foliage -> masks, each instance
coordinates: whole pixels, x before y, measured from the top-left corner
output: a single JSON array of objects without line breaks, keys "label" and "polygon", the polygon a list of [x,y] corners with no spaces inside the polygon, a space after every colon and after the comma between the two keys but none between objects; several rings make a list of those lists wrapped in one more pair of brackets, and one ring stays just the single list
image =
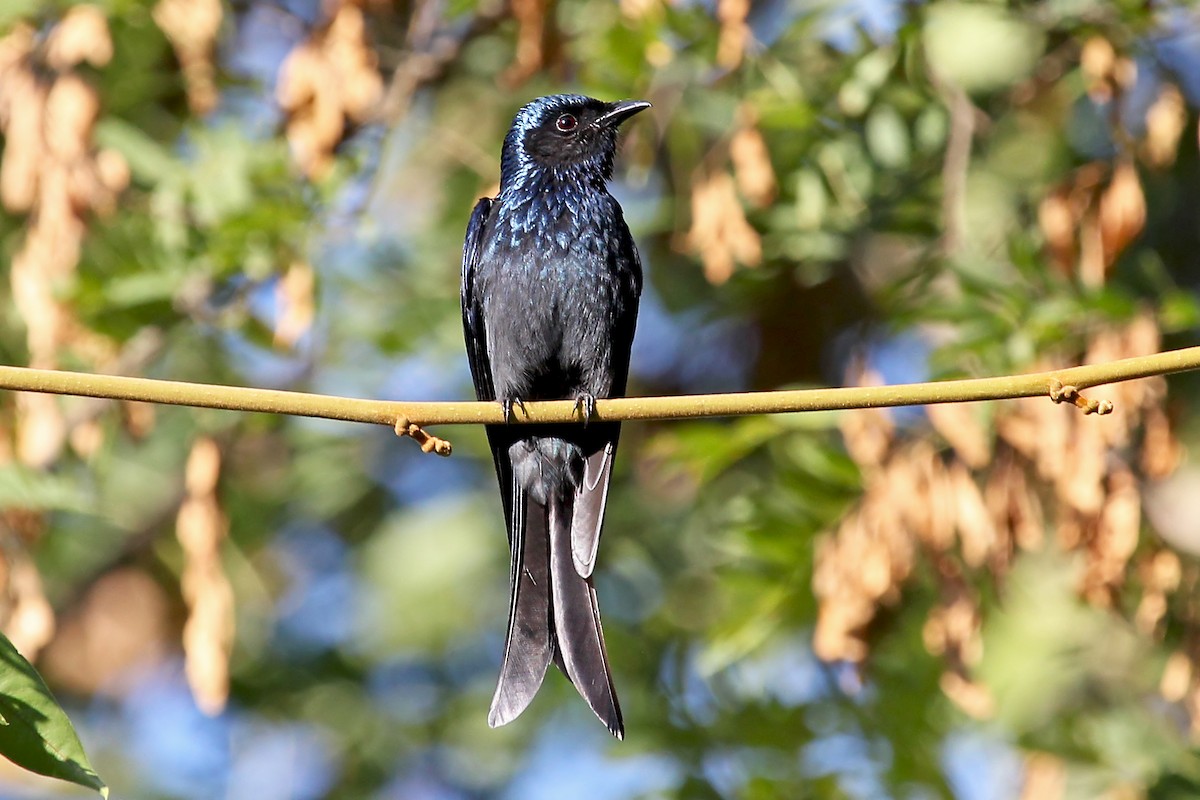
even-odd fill
[{"label": "foliage", "polygon": [[[5,397],[0,405],[0,625],[66,704],[100,773],[126,797],[614,797],[1175,797],[1200,788],[1196,510],[1194,377],[1113,389],[1117,413],[1099,420],[1047,402],[626,426],[597,581],[629,741],[612,743],[557,674],[517,723],[491,732],[485,719],[502,640],[508,559],[482,432],[450,429],[455,458],[432,459],[385,429],[67,398]],[[458,249],[473,200],[496,186],[500,138],[524,99],[566,89],[655,102],[629,129],[615,184],[649,271],[633,366],[633,391],[648,394],[995,374],[1116,358],[1194,342],[1196,320],[1200,18],[1184,3],[781,2],[630,0],[273,3],[164,0],[105,4],[19,3],[0,12],[0,223],[8,280],[0,291],[0,351],[5,362],[398,399],[469,397],[457,307]]]},{"label": "foliage", "polygon": [[16,764],[38,773],[63,779],[100,791],[103,797],[109,796],[107,788],[93,770],[69,721],[34,668],[20,655],[6,638],[0,636],[3,669],[0,673],[0,750]]}]

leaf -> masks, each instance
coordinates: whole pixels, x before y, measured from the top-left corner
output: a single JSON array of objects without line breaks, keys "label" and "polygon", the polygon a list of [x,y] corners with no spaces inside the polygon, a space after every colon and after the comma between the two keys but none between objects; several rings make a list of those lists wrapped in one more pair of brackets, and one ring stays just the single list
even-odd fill
[{"label": "leaf", "polygon": [[909,163],[911,155],[910,136],[903,117],[892,105],[879,105],[866,120],[865,135],[868,148],[877,163],[886,168],[901,169]]},{"label": "leaf", "polygon": [[95,139],[100,146],[114,149],[125,157],[134,175],[138,180],[152,184],[181,175],[183,168],[167,147],[156,141],[138,128],[122,120],[112,117],[108,117],[96,124]]},{"label": "leaf", "polygon": [[6,724],[0,726],[0,753],[21,767],[37,773],[71,782],[98,791],[104,799],[108,797],[108,788],[91,767],[76,733],[69,720],[38,673],[18,652],[7,638],[0,634],[0,715]]},{"label": "leaf", "polygon": [[92,503],[84,491],[72,481],[64,476],[51,474],[14,464],[0,468],[0,509],[17,508],[87,512],[91,509]]},{"label": "leaf", "polygon": [[38,8],[38,3],[34,0],[8,0],[0,9],[0,30],[7,30],[10,24],[18,20],[22,17],[30,15],[36,12]]},{"label": "leaf", "polygon": [[969,92],[984,92],[997,90],[1022,78],[1032,70],[1043,50],[1044,34],[1020,16],[999,6],[945,2],[936,4],[930,9],[924,31],[926,53],[936,73]]}]

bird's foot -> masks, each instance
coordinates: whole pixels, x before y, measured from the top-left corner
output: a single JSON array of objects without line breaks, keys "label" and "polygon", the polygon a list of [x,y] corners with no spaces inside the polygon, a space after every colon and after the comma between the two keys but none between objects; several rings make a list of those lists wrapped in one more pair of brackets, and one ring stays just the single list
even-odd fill
[{"label": "bird's foot", "polygon": [[504,417],[506,422],[510,420],[513,416],[512,412],[514,405],[518,407],[523,415],[527,417],[528,413],[524,401],[517,396],[512,398],[506,398],[501,401]]},{"label": "bird's foot", "polygon": [[574,412],[578,413],[582,412],[584,425],[588,423],[595,412],[596,406],[596,396],[588,392],[585,392],[578,395],[575,400]]}]

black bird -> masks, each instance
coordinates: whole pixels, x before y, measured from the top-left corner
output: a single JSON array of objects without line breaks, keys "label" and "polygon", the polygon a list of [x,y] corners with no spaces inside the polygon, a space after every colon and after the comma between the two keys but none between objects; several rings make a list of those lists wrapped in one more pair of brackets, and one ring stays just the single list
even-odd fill
[{"label": "black bird", "polygon": [[624,395],[642,280],[640,259],[620,207],[605,187],[613,172],[618,126],[651,104],[640,101],[604,102],[575,94],[537,98],[519,110],[502,146],[500,194],[479,200],[470,219],[464,245],[461,291],[463,322],[470,367],[478,399],[500,401],[507,416],[530,400],[574,399],[585,425],[492,425],[486,428],[500,485],[511,552],[509,624],[502,667],[488,719],[492,728],[512,721],[532,702],[553,660],[616,737],[623,738],[623,722],[608,663],[592,576],[620,425],[591,421],[596,399]]}]

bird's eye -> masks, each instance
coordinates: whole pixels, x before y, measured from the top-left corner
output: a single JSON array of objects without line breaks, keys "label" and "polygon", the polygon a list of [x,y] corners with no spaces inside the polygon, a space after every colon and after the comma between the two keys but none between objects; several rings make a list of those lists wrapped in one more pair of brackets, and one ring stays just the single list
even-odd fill
[{"label": "bird's eye", "polygon": [[564,113],[557,118],[555,124],[558,131],[565,133],[572,131],[578,127],[578,119],[573,115],[568,113]]}]

